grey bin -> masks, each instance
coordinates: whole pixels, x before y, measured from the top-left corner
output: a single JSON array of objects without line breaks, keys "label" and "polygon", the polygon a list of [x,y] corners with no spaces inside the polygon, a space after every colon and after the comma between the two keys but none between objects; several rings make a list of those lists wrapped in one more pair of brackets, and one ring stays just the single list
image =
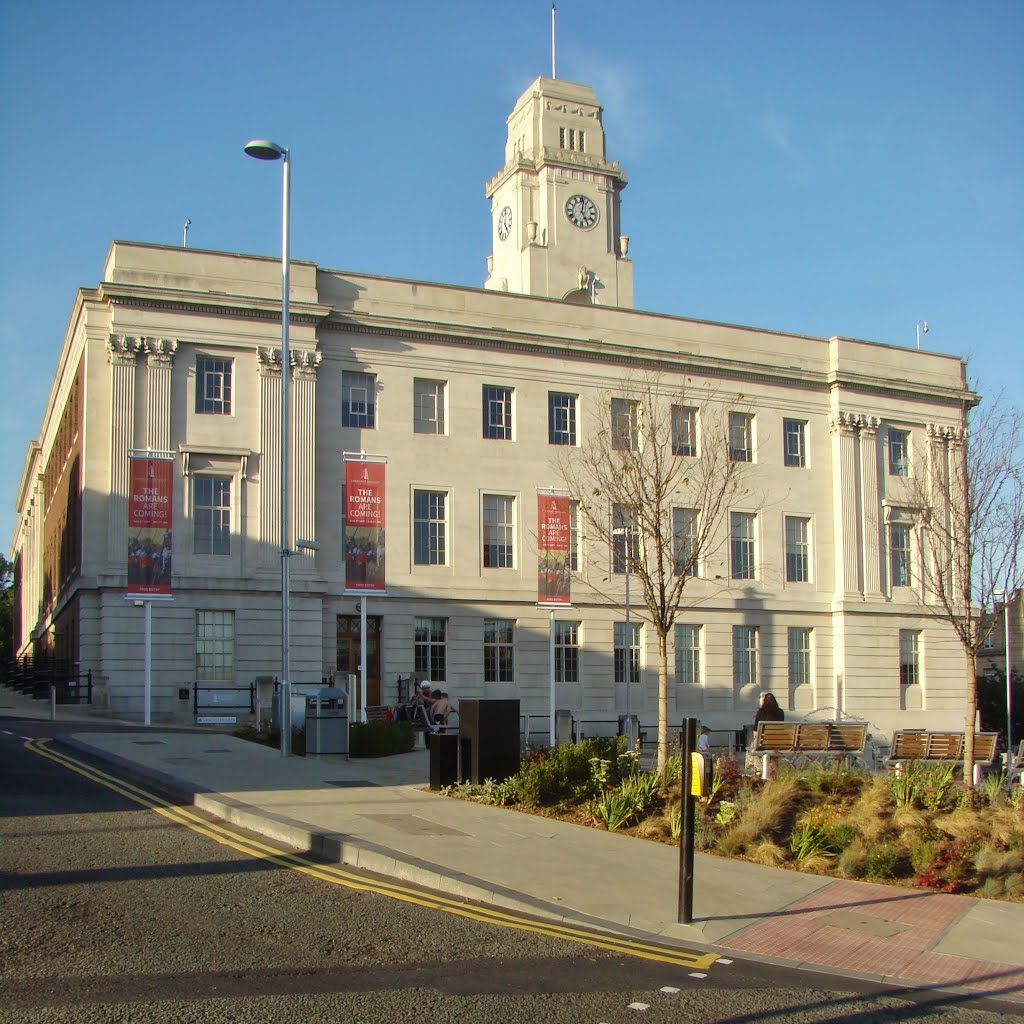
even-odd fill
[{"label": "grey bin", "polygon": [[322,687],[314,693],[307,694],[305,704],[306,755],[348,754],[348,717],[345,691],[335,687]]}]

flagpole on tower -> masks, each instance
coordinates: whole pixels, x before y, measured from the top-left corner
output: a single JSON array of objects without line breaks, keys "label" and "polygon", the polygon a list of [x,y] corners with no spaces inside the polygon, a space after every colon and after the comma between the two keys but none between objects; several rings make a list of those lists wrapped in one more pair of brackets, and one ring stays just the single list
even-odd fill
[{"label": "flagpole on tower", "polygon": [[552,79],[557,78],[556,69],[556,7],[553,2],[551,10],[551,35]]}]

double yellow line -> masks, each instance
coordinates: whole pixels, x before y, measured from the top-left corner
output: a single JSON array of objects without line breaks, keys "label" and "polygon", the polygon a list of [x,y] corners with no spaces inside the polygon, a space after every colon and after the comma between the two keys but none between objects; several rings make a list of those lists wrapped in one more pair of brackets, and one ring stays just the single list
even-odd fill
[{"label": "double yellow line", "polygon": [[316,862],[298,853],[283,852],[259,840],[242,835],[225,825],[207,820],[188,808],[174,805],[161,797],[56,750],[46,737],[25,741],[26,749],[112,790],[171,821],[239,852],[320,880],[358,891],[373,893],[411,904],[452,914],[472,920],[594,946],[611,952],[698,970],[707,970],[718,958],[715,954],[690,952],[521,916],[484,905],[466,902],[402,885],[355,874],[341,866]]}]

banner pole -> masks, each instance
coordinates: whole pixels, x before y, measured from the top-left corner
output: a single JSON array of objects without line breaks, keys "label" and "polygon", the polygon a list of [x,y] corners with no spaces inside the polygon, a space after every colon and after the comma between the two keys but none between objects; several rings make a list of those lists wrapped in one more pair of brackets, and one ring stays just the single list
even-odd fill
[{"label": "banner pole", "polygon": [[554,748],[556,740],[555,735],[555,714],[556,692],[555,663],[555,611],[551,608],[549,619],[549,657],[550,679],[550,728],[549,747]]},{"label": "banner pole", "polygon": [[367,597],[363,593],[360,597],[360,721],[365,724],[367,720],[366,708],[367,694]]},{"label": "banner pole", "polygon": [[152,643],[152,601],[147,599],[144,603],[144,725],[151,726],[151,704],[152,690],[151,681]]}]

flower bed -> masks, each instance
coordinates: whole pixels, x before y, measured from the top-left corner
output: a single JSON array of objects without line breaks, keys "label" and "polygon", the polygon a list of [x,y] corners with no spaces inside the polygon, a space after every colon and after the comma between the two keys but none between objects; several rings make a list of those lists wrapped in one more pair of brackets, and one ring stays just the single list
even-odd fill
[{"label": "flower bed", "polygon": [[[1008,794],[1003,777],[991,775],[971,795],[954,776],[952,766],[910,763],[899,776],[846,768],[840,761],[796,769],[781,765],[769,782],[743,774],[734,758],[718,757],[710,793],[697,801],[695,840],[698,850],[842,878],[865,879],[1024,902],[1024,795],[1019,787]],[[625,753],[621,740],[586,740],[581,743],[534,751],[523,761],[520,772],[505,782],[454,786],[444,791],[447,795],[521,809],[664,842],[678,842],[681,816],[680,756],[671,757],[664,773],[641,770],[637,756]]]}]

